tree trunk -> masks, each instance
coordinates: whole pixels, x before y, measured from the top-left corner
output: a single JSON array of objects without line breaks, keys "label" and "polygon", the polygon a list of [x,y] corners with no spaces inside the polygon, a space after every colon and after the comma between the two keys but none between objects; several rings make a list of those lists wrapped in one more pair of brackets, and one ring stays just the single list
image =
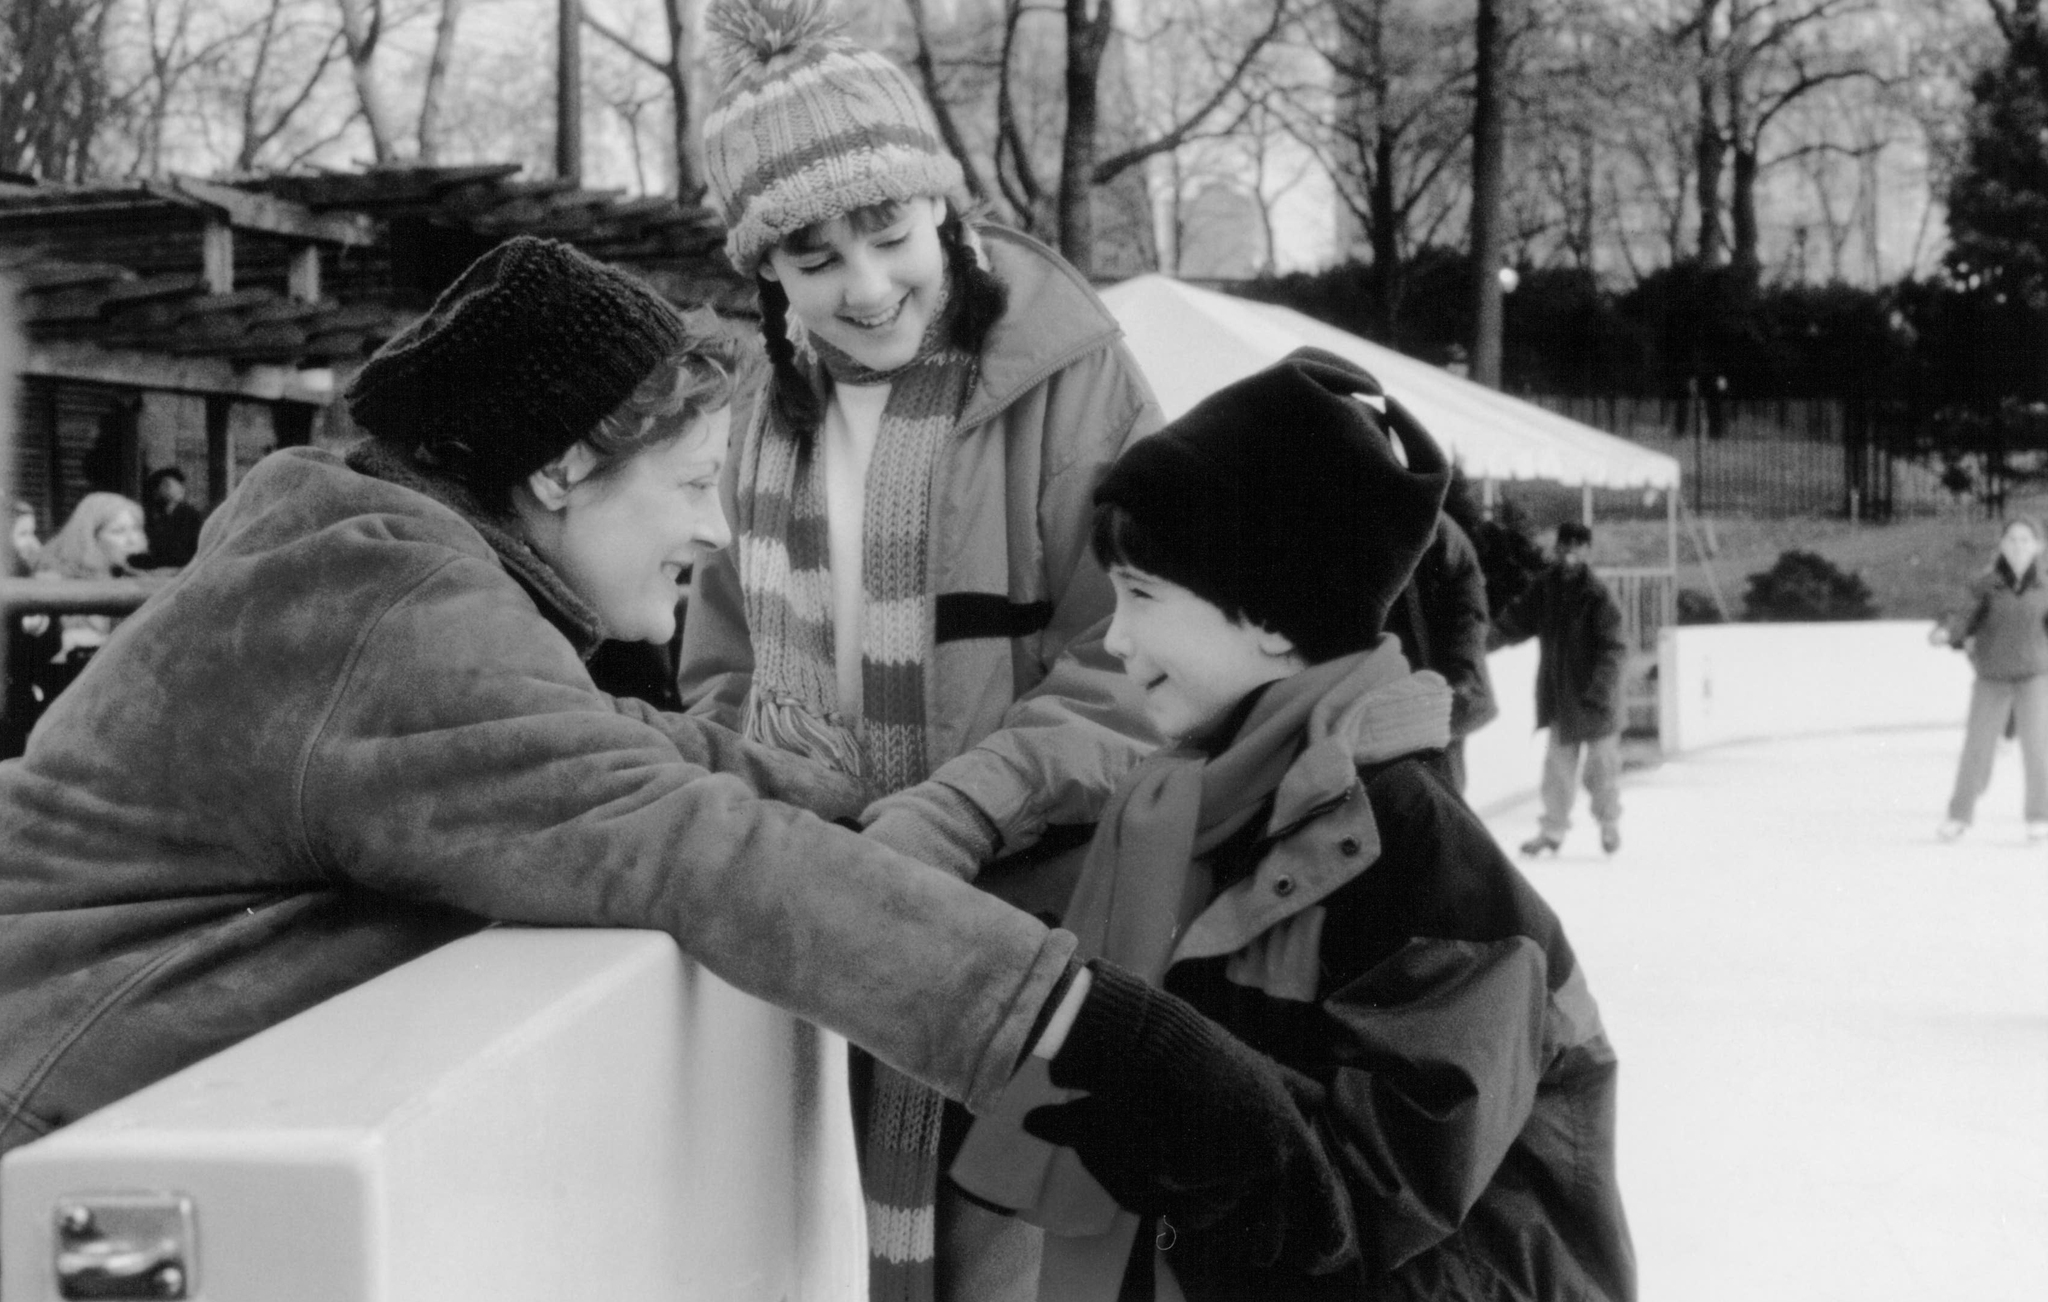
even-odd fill
[{"label": "tree trunk", "polygon": [[1477,5],[1470,238],[1474,308],[1474,332],[1471,345],[1472,379],[1491,388],[1500,388],[1503,320],[1502,288],[1499,276],[1504,248],[1501,209],[1505,164],[1506,40],[1499,8],[1506,0],[1479,0]]},{"label": "tree trunk", "polygon": [[558,0],[558,60],[556,94],[555,170],[558,179],[581,185],[581,69],[580,48],[581,0]]},{"label": "tree trunk", "polygon": [[977,200],[984,199],[989,192],[965,144],[946,98],[942,93],[929,41],[928,23],[923,0],[906,0],[912,17],[915,39],[914,62],[947,149],[961,165],[969,192]]},{"label": "tree trunk", "polygon": [[393,119],[375,74],[373,59],[382,34],[382,0],[339,0],[344,41],[351,67],[351,75],[366,128],[371,138],[373,161],[379,165],[389,164],[395,157]]},{"label": "tree trunk", "polygon": [[1698,215],[1697,258],[1704,265],[1716,265],[1723,259],[1723,235],[1720,213],[1720,182],[1726,145],[1720,133],[1716,115],[1716,98],[1710,77],[1702,77],[1699,82],[1699,119],[1696,136],[1696,188]]},{"label": "tree trunk", "polygon": [[690,65],[689,43],[691,28],[685,9],[687,0],[665,0],[663,7],[670,38],[670,57],[663,71],[671,91],[673,105],[675,192],[678,202],[687,206],[700,203],[706,188],[699,159],[697,134],[691,102],[688,69]]},{"label": "tree trunk", "polygon": [[425,79],[418,123],[418,158],[421,164],[431,166],[439,161],[439,150],[441,95],[445,85],[463,0],[441,0],[441,10],[436,30],[436,36]]},{"label": "tree trunk", "polygon": [[1738,143],[1732,151],[1731,196],[1730,212],[1732,238],[1730,265],[1753,281],[1760,273],[1759,237],[1756,192],[1759,167],[1757,152],[1753,143]]},{"label": "tree trunk", "polygon": [[1400,246],[1400,218],[1395,188],[1395,151],[1393,134],[1382,127],[1376,134],[1374,145],[1375,162],[1368,198],[1370,225],[1368,235],[1378,287],[1378,297],[1374,314],[1380,342],[1398,347],[1398,317],[1405,279]]},{"label": "tree trunk", "polygon": [[1085,276],[1092,273],[1094,245],[1092,175],[1095,169],[1099,120],[1099,69],[1113,26],[1114,0],[1098,0],[1094,18],[1087,15],[1087,0],[1065,0],[1067,62],[1064,77],[1067,111],[1062,140],[1062,166],[1057,202],[1060,253]]},{"label": "tree trunk", "polygon": [[1697,253],[1701,265],[1714,266],[1722,260],[1724,246],[1720,210],[1720,182],[1727,142],[1720,129],[1713,61],[1714,51],[1713,22],[1721,0],[1702,0],[1697,31],[1701,64],[1697,77],[1698,117],[1695,136],[1695,179],[1699,223]]}]

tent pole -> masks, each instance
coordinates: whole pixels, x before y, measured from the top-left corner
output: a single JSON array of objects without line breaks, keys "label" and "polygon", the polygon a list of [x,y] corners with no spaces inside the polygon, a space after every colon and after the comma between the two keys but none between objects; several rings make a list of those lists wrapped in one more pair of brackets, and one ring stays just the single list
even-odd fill
[{"label": "tent pole", "polygon": [[1665,490],[1667,506],[1667,564],[1675,586],[1677,580],[1679,536],[1678,523],[1678,487],[1675,483]]}]

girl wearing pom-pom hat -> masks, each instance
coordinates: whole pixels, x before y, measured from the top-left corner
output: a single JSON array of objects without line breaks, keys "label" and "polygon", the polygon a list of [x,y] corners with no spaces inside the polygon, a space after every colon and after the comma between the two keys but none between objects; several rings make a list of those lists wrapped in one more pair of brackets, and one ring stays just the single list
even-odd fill
[{"label": "girl wearing pom-pom hat", "polygon": [[[1079,273],[1034,239],[973,220],[961,166],[945,147],[930,107],[899,66],[844,36],[823,0],[715,0],[705,15],[722,87],[704,121],[705,168],[734,266],[757,281],[769,369],[759,388],[739,399],[725,486],[734,542],[698,566],[684,637],[679,686],[690,705],[756,737],[858,774],[876,798],[859,819],[870,837],[1037,907],[1061,907],[1078,843],[1121,776],[1157,742],[1101,638],[1114,594],[1088,549],[1091,489],[1123,449],[1161,424],[1161,414],[1113,319]],[[1028,1227],[981,1213],[939,1179],[939,1151],[963,1119],[909,1079],[856,1063],[874,1297],[1003,1297],[998,1279],[1029,1290],[1037,1252]]]}]

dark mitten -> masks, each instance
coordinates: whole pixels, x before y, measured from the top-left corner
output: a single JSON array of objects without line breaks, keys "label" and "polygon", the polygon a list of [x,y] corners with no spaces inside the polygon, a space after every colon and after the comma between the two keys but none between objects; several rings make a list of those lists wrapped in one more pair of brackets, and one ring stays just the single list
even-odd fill
[{"label": "dark mitten", "polygon": [[1086,1168],[1123,1207],[1144,1214],[1164,1214],[1185,1230],[1209,1226],[1249,1200],[1272,1201],[1307,1125],[1287,1088],[1288,1070],[1250,1048],[1184,1001],[1150,985],[1101,959],[1089,964],[1094,982],[1049,1072],[1054,1084],[1089,1092],[1073,1102],[1034,1109],[1023,1119],[1027,1132],[1075,1151]]}]

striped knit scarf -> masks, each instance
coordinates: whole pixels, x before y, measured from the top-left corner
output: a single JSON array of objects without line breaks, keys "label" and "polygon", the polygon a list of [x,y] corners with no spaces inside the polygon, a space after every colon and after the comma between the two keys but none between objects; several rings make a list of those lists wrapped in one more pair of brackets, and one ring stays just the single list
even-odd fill
[{"label": "striped knit scarf", "polygon": [[[863,703],[854,719],[837,702],[827,524],[819,439],[781,427],[765,398],[757,407],[756,429],[742,449],[737,508],[742,533],[737,554],[743,601],[755,654],[754,679],[744,714],[746,735],[859,775],[875,793],[896,791],[928,777],[924,682],[932,647],[935,597],[928,589],[931,492],[935,463],[973,384],[977,359],[950,342],[952,314],[937,311],[914,360],[887,373],[871,371],[820,339],[810,341],[833,382],[891,385],[864,488],[862,666]],[[929,1302],[932,1297],[941,1096],[877,1061],[862,1152],[870,1246],[871,1302]]]}]

